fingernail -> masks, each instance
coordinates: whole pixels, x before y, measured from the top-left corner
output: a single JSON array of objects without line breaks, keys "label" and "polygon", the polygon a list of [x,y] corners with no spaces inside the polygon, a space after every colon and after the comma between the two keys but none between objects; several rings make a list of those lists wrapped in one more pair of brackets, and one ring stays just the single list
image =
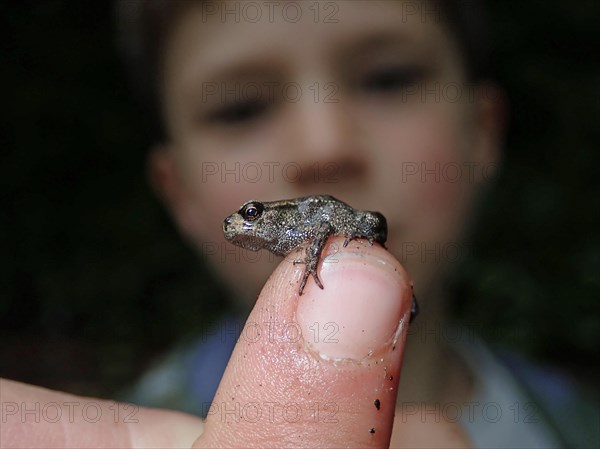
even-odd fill
[{"label": "fingernail", "polygon": [[349,359],[359,361],[379,354],[391,348],[404,328],[408,325],[411,290],[408,276],[397,260],[389,253],[379,246],[369,246],[368,243],[354,242],[346,248],[342,248],[343,239],[335,239],[324,248],[325,256],[319,265],[319,276],[324,286],[323,290],[319,289],[311,279],[299,300],[296,316],[297,322],[301,329],[306,348],[324,359],[333,360]]}]

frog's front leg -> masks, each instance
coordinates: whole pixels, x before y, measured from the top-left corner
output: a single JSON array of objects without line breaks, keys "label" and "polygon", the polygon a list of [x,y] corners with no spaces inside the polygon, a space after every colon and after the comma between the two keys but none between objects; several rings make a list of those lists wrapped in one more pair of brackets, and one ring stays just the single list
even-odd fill
[{"label": "frog's front leg", "polygon": [[299,290],[299,294],[302,295],[305,286],[310,275],[312,275],[317,285],[322,289],[324,288],[318,276],[317,269],[323,248],[329,236],[333,234],[334,230],[332,226],[328,221],[321,223],[311,244],[307,247],[304,262],[305,266],[305,270],[302,277]]},{"label": "frog's front leg", "polygon": [[373,239],[363,235],[355,231],[351,233],[347,234],[346,238],[343,244],[343,247],[347,247],[347,246],[352,240],[360,238],[368,238],[370,246],[371,245],[373,245]]},{"label": "frog's front leg", "polygon": [[[348,234],[347,234],[346,238],[344,242],[343,247],[347,247],[347,246],[352,240],[359,239],[366,239],[372,247],[372,245],[378,240],[372,235],[366,235],[362,233],[358,232],[353,232]],[[385,249],[387,249],[385,245],[385,244],[380,241],[381,246]]]}]

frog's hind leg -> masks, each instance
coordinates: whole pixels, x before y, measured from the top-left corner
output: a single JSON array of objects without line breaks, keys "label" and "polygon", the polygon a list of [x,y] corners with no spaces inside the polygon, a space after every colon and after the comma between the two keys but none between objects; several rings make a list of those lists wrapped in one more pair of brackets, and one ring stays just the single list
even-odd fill
[{"label": "frog's hind leg", "polygon": [[318,276],[317,269],[319,260],[320,260],[322,251],[328,237],[333,234],[333,228],[329,222],[322,222],[319,226],[314,239],[310,245],[306,250],[306,255],[304,260],[305,268],[300,285],[299,293],[301,296],[309,276],[312,275],[317,285],[323,290],[323,285]]},{"label": "frog's hind leg", "polygon": [[413,291],[412,298],[412,304],[410,314],[409,324],[413,322],[417,315],[419,314],[420,308],[418,304],[417,299]]}]

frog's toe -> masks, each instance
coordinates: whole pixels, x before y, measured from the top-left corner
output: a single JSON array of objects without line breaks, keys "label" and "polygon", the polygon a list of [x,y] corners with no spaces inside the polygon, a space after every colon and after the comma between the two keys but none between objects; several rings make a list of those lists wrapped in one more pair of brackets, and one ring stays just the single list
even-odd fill
[{"label": "frog's toe", "polygon": [[309,269],[305,270],[301,279],[299,290],[299,295],[302,295],[305,287],[311,274],[315,282],[319,288],[324,289],[324,287],[316,272],[317,271],[307,270]]},{"label": "frog's toe", "polygon": [[318,276],[319,275],[315,272],[311,272],[312,275],[314,279],[316,284],[318,285],[320,289],[324,289],[324,287]]},{"label": "frog's toe", "polygon": [[354,234],[348,234],[344,242],[343,247],[347,247],[348,244],[353,240],[357,238],[357,234],[353,233]]},{"label": "frog's toe", "polygon": [[305,287],[309,277],[311,274],[312,273],[308,270],[305,270],[303,273],[300,284],[299,291],[299,295],[302,295],[303,291]]},{"label": "frog's toe", "polygon": [[301,280],[299,288],[299,295],[302,295],[305,285],[306,285],[307,277],[303,276],[303,278]]}]

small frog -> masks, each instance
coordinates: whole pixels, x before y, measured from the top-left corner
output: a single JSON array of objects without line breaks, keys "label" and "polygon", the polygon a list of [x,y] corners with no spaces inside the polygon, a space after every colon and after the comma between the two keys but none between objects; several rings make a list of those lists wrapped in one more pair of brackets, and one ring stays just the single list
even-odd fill
[{"label": "small frog", "polygon": [[[254,251],[265,249],[276,255],[285,256],[300,245],[310,241],[304,260],[297,263],[304,263],[306,268],[300,283],[299,293],[301,296],[310,274],[314,279],[316,284],[322,289],[324,288],[317,274],[317,268],[323,248],[329,236],[336,235],[345,235],[346,239],[343,246],[347,246],[351,240],[360,238],[368,240],[371,245],[376,242],[383,246],[387,238],[387,223],[385,218],[380,212],[360,211],[329,195],[313,195],[294,199],[266,202],[252,200],[243,204],[239,210],[224,219],[223,230],[226,239],[237,246]],[[418,306],[414,294],[411,315],[411,322],[418,312]]]}]

